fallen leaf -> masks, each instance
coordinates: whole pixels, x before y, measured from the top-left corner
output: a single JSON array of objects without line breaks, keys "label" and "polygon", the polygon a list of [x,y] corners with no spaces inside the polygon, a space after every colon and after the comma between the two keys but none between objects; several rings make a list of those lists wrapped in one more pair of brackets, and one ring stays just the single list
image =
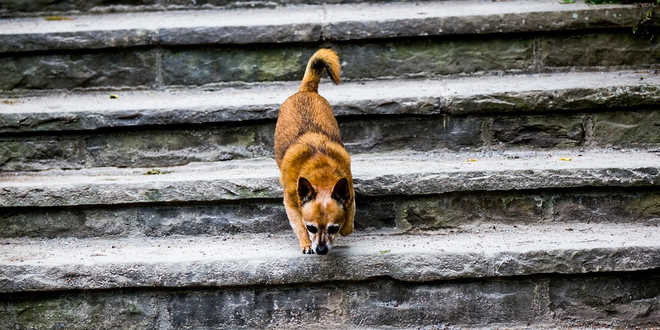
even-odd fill
[{"label": "fallen leaf", "polygon": [[572,161],[572,158],[568,157],[561,157],[560,160],[563,161]]},{"label": "fallen leaf", "polygon": [[477,162],[477,159],[473,158],[469,159],[466,159],[465,162]]},{"label": "fallen leaf", "polygon": [[4,100],[1,102],[8,105],[12,105],[18,103],[18,101],[17,100],[7,99],[5,100]]},{"label": "fallen leaf", "polygon": [[171,171],[164,171],[157,169],[152,169],[148,171],[143,175],[155,175],[168,174],[173,172]]},{"label": "fallen leaf", "polygon": [[390,250],[380,250],[379,253],[382,254],[386,254],[392,251]]},{"label": "fallen leaf", "polygon": [[51,21],[60,21],[69,20],[73,20],[73,18],[60,16],[48,16],[44,18],[46,19],[44,20]]},{"label": "fallen leaf", "polygon": [[119,96],[115,94],[111,94],[109,95],[110,99],[118,99],[119,97]]}]

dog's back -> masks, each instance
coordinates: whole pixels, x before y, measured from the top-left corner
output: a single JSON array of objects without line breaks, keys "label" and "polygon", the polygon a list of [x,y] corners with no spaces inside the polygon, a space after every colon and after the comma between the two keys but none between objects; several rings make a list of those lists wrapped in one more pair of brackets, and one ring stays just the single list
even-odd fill
[{"label": "dog's back", "polygon": [[299,91],[287,99],[281,106],[275,133],[275,159],[279,167],[286,152],[292,144],[303,140],[308,144],[313,143],[312,147],[323,149],[326,142],[333,142],[341,145],[341,137],[338,125],[328,101],[317,93],[319,83],[323,70],[327,68],[329,75],[335,83],[339,83],[339,63],[338,56],[331,49],[321,49],[315,53],[309,61]]}]

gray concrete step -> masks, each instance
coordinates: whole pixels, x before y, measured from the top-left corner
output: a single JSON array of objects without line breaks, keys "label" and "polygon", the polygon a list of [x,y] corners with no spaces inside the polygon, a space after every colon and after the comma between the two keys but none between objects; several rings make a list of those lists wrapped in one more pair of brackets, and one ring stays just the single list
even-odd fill
[{"label": "gray concrete step", "polygon": [[[338,118],[346,147],[352,153],[385,152],[400,150],[490,150],[591,148],[595,147],[660,148],[660,89],[660,76],[650,71],[639,70],[634,72],[568,73],[493,76],[431,80],[399,80],[351,82],[335,86],[329,83],[322,83],[320,93],[330,101]],[[298,82],[258,84],[230,88],[61,93],[47,93],[35,96],[18,96],[0,100],[0,171],[116,166],[145,167],[171,166],[197,162],[272,156],[274,125],[279,105],[298,88]]]},{"label": "gray concrete step", "polygon": [[[581,69],[622,68],[656,68],[659,46],[647,38],[630,32],[650,8],[631,5],[588,6],[583,3],[563,5],[554,0],[493,2],[473,1],[310,6],[256,9],[135,13],[77,16],[69,20],[46,20],[42,18],[0,19],[0,64],[8,70],[0,79],[0,90],[27,89],[58,89],[116,87],[153,87],[179,85],[201,85],[221,82],[298,80],[307,59],[321,42],[333,43],[343,61],[343,78],[349,80],[394,77],[418,77],[498,71],[529,72]],[[573,31],[570,36],[550,33],[554,31]],[[657,24],[652,20],[645,23],[645,28]]]},{"label": "gray concrete step", "polygon": [[[476,227],[463,233],[436,232],[431,235],[390,235],[386,233],[350,236],[339,241],[337,247],[327,256],[301,255],[291,235],[261,235],[239,236],[111,239],[3,240],[0,250],[0,289],[4,294],[0,322],[21,327],[49,325],[66,320],[71,328],[128,323],[146,328],[294,326],[327,321],[329,325],[360,326],[427,326],[447,324],[486,325],[494,323],[579,321],[583,324],[628,325],[654,325],[660,320],[656,307],[659,299],[660,231],[658,226],[577,224],[570,226],[554,224],[539,226]],[[99,317],[98,311],[110,317]]]},{"label": "gray concrete step", "polygon": [[[361,230],[371,228],[387,228],[399,231],[456,228],[476,223],[506,224],[571,223],[579,222],[657,224],[660,219],[660,154],[640,151],[573,151],[558,152],[440,153],[405,153],[354,155],[352,167],[357,196],[357,227]],[[0,222],[3,227],[2,237],[89,237],[146,235],[151,236],[281,232],[290,230],[281,205],[281,190],[278,171],[272,158],[249,160],[191,164],[186,166],[155,169],[99,168],[70,171],[51,171],[3,174],[0,178]]]}]

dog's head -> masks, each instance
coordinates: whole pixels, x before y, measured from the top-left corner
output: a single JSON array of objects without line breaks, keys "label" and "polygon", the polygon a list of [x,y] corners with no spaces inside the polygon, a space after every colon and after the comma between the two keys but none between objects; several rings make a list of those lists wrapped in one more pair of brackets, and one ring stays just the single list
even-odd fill
[{"label": "dog's head", "polygon": [[332,247],[332,242],[343,226],[346,219],[347,207],[351,194],[349,183],[345,177],[338,180],[332,179],[319,180],[320,182],[312,182],[301,176],[298,181],[298,193],[303,220],[312,243],[312,247],[316,253],[322,255],[327,254]]}]

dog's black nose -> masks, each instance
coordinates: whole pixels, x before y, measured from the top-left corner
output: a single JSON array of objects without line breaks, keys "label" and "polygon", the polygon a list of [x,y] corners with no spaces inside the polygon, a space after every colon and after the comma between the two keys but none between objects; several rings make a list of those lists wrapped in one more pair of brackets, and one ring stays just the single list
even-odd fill
[{"label": "dog's black nose", "polygon": [[328,249],[326,245],[318,245],[315,250],[316,250],[316,253],[320,255],[324,255],[328,253]]}]

